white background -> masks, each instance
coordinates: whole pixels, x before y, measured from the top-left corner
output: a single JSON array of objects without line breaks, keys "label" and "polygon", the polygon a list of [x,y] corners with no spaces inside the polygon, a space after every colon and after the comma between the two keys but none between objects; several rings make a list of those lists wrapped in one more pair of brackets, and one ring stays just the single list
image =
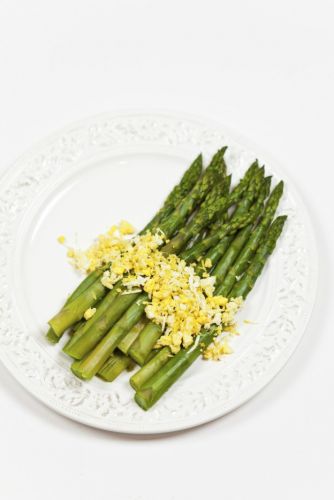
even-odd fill
[{"label": "white background", "polygon": [[163,437],[141,438],[123,436],[90,429],[62,418],[32,399],[0,365],[0,500],[60,499],[175,500],[219,499],[257,500],[333,498],[334,413],[333,396],[334,334],[333,322],[331,258],[333,251],[333,203],[334,29],[334,5],[332,1],[282,0],[278,2],[263,0],[198,0],[117,0],[74,1],[0,0],[0,165],[2,170],[36,141],[67,123],[98,112],[136,108],[148,110],[161,109],[183,111],[214,118],[259,144],[286,167],[307,203],[315,227],[320,253],[320,279],[318,301],[302,344],[280,375],[252,401],[220,420],[193,430]]}]

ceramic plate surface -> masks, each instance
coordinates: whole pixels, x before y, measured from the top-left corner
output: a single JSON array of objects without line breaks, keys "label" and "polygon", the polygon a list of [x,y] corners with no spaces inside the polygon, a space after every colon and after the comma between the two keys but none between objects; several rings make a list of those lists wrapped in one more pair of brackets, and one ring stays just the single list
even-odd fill
[{"label": "ceramic plate surface", "polygon": [[[269,382],[287,361],[301,339],[311,312],[316,293],[317,273],[317,256],[312,229],[304,205],[284,172],[264,155],[218,125],[201,119],[174,114],[127,113],[99,115],[78,123],[56,134],[37,146],[11,166],[3,177],[0,186],[0,357],[15,378],[31,393],[50,407],[67,417],[98,428],[127,433],[161,433],[188,428],[209,421],[227,413],[249,399]],[[64,233],[71,242],[84,247],[97,235],[122,219],[130,220],[138,229],[147,222],[193,158],[201,151],[207,160],[221,145],[228,145],[226,160],[235,182],[256,156],[265,163],[267,172],[273,175],[274,182],[282,178],[286,181],[286,190],[279,212],[288,214],[289,218],[276,250],[239,316],[240,336],[235,338],[233,345],[234,353],[217,363],[198,361],[152,410],[145,412],[134,403],[127,373],[110,385],[96,379],[88,383],[76,379],[69,370],[70,361],[61,351],[65,338],[55,347],[48,344],[44,337],[46,322],[57,310],[81,278],[66,263],[65,249],[55,239]],[[244,324],[243,319],[252,320],[253,324]]]}]

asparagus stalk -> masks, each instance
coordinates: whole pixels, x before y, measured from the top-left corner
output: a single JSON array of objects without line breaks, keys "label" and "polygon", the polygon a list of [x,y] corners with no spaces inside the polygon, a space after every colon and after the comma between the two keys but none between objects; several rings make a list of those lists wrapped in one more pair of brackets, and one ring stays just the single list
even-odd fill
[{"label": "asparagus stalk", "polygon": [[[73,336],[79,329],[85,325],[91,324],[93,320],[92,317],[87,320],[84,317],[73,325],[72,326],[68,333],[71,336]],[[104,296],[102,299],[95,304],[95,308],[98,309],[100,306],[104,298]]]},{"label": "asparagus stalk", "polygon": [[97,279],[85,290],[78,296],[63,307],[60,312],[49,321],[49,323],[55,335],[60,338],[67,329],[82,318],[86,310],[94,305],[106,294],[107,290],[101,283],[100,279]]},{"label": "asparagus stalk", "polygon": [[125,354],[128,354],[129,350],[134,342],[138,337],[140,333],[146,325],[148,322],[148,320],[145,315],[140,319],[140,320],[128,333],[120,342],[118,345],[118,349]]},{"label": "asparagus stalk", "polygon": [[[182,349],[175,355],[157,372],[142,387],[135,395],[135,400],[145,411],[152,407],[162,396],[181,376],[186,370],[200,355],[203,349],[207,347],[212,341],[216,333],[216,328],[213,327],[198,336],[194,344],[187,349]],[[266,261],[273,251],[283,228],[286,218],[285,216],[281,216],[274,221],[269,230],[266,240],[256,253],[253,261],[246,271],[243,277],[231,291],[231,296],[241,296],[245,299],[253,287],[263,268]]]},{"label": "asparagus stalk", "polygon": [[165,348],[160,349],[156,355],[136,372],[130,379],[130,383],[133,388],[137,391],[156,373],[166,364],[173,355],[168,347],[163,347]]},{"label": "asparagus stalk", "polygon": [[[231,174],[227,176],[226,177],[222,193],[222,195],[225,199],[226,198],[229,196],[232,179],[232,175]],[[220,218],[222,222],[227,222],[228,218],[228,208],[226,208],[224,212],[224,209],[221,214]]]},{"label": "asparagus stalk", "polygon": [[129,357],[124,354],[120,352],[115,352],[109,358],[98,373],[98,376],[105,381],[110,382],[116,379],[124,370],[129,369],[133,366],[133,361]]},{"label": "asparagus stalk", "polygon": [[130,357],[140,365],[144,364],[149,354],[158,340],[162,334],[162,330],[160,325],[150,321],[144,328],[136,340],[131,347],[129,351]]},{"label": "asparagus stalk", "polygon": [[187,248],[191,248],[193,246],[197,243],[205,238],[207,234],[207,228],[203,228],[198,235],[194,236],[190,242],[188,243]]},{"label": "asparagus stalk", "polygon": [[[65,306],[70,303],[85,291],[98,279],[99,279],[102,274],[107,267],[108,266],[104,266],[97,269],[89,274],[79,285],[72,293],[65,302]],[[51,326],[46,335],[47,339],[52,343],[56,343],[60,340],[60,336],[56,335]]]}]

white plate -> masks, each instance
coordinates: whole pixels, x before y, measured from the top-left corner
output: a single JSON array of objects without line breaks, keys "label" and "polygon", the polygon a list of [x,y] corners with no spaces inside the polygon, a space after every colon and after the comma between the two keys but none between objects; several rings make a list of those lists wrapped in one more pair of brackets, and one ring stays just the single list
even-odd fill
[{"label": "white plate", "polygon": [[[55,242],[58,235],[64,234],[83,245],[89,244],[93,237],[121,219],[127,219],[139,228],[145,224],[192,159],[202,150],[207,159],[219,147],[228,144],[227,163],[235,181],[256,155],[216,124],[182,115],[127,113],[101,115],[78,123],[50,137],[16,162],[2,179],[0,187],[0,265],[1,286],[0,297],[0,355],[3,362],[19,382],[30,392],[53,409],[70,418],[95,427],[127,433],[161,433],[192,427],[224,415],[253,396],[273,378],[288,359],[301,339],[315,299],[317,276],[317,257],[312,229],[305,208],[290,181],[286,182],[286,192],[279,211],[290,216],[276,250],[239,317],[240,335],[234,342],[234,353],[218,363],[198,361],[152,410],[144,412],[133,401],[133,392],[127,382],[127,373],[110,385],[97,379],[87,383],[74,378],[69,369],[70,361],[61,351],[61,346],[51,347],[43,336],[48,318],[57,310],[80,279],[66,262],[64,248]],[[272,173],[275,180],[287,177],[273,162],[265,162],[267,172]],[[242,322],[246,318],[257,323],[248,326]]]}]

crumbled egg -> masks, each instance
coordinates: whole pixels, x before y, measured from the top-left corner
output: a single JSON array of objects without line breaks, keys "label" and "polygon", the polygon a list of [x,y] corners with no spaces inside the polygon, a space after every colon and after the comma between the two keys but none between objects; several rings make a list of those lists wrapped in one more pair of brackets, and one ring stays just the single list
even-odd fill
[{"label": "crumbled egg", "polygon": [[[156,344],[156,349],[168,345],[173,353],[177,353],[181,347],[189,347],[203,328],[208,329],[215,324],[220,332],[224,326],[231,326],[234,322],[234,317],[241,304],[241,299],[228,299],[224,297],[214,295],[215,285],[215,277],[207,275],[201,277],[197,275],[193,265],[189,265],[175,254],[166,255],[159,250],[167,238],[159,229],[153,234],[149,231],[143,235],[136,235],[130,239],[123,236],[133,230],[131,225],[123,221],[119,226],[112,226],[106,235],[100,235],[95,243],[85,251],[79,251],[71,249],[70,259],[75,267],[89,272],[106,263],[110,262],[110,267],[103,273],[101,281],[104,286],[111,289],[121,280],[123,285],[122,294],[145,292],[149,295],[145,309],[146,317],[161,326],[163,334]],[[211,267],[211,259],[205,259],[204,267]],[[218,354],[214,354],[211,359],[217,359]]]},{"label": "crumbled egg", "polygon": [[119,225],[119,230],[122,235],[130,235],[135,233],[135,230],[133,226],[128,222],[124,220],[122,220]]},{"label": "crumbled egg", "polygon": [[245,319],[244,318],[243,323],[246,324],[255,325],[256,323],[256,322],[251,320]]},{"label": "crumbled egg", "polygon": [[223,339],[215,338],[213,342],[204,350],[203,354],[203,358],[209,360],[213,360],[217,361],[220,360],[223,355],[230,354],[233,352],[230,346],[229,345],[227,337]]},{"label": "crumbled egg", "polygon": [[60,235],[57,239],[57,240],[60,244],[64,244],[66,240],[65,236],[64,235]]},{"label": "crumbled egg", "polygon": [[84,315],[84,319],[87,320],[88,320],[93,317],[96,312],[96,308],[89,308],[85,311]]},{"label": "crumbled egg", "polygon": [[126,221],[121,221],[118,225],[114,225],[110,227],[106,234],[99,235],[96,240],[88,249],[84,251],[68,247],[67,256],[70,260],[71,263],[75,268],[88,273],[105,264],[112,261],[116,258],[120,251],[124,251],[130,243],[130,239],[125,236],[127,236],[134,233],[134,227]]}]

